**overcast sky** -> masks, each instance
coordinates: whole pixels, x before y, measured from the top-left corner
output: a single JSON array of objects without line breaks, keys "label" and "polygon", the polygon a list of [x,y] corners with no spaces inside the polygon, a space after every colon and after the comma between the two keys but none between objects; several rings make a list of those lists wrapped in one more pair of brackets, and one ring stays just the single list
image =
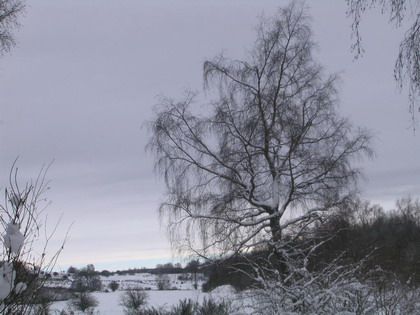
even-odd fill
[{"label": "overcast sky", "polygon": [[[52,201],[48,211],[50,226],[62,215],[60,226],[51,245],[51,250],[58,246],[69,225],[73,223],[68,241],[59,262],[60,267],[93,263],[99,268],[113,269],[154,265],[158,262],[173,259],[164,228],[160,226],[157,208],[163,197],[163,182],[153,174],[153,159],[143,151],[149,136],[142,124],[152,118],[153,107],[161,94],[176,98],[187,88],[202,91],[202,62],[222,52],[229,57],[241,59],[255,38],[254,28],[261,14],[271,15],[286,1],[250,0],[172,0],[123,0],[28,0],[25,16],[21,18],[22,27],[16,35],[17,45],[10,54],[0,57],[0,185],[4,189],[10,167],[16,157],[23,178],[36,176],[41,166],[55,160],[48,173],[51,188],[46,197]],[[355,62],[350,49],[351,22],[346,16],[345,0],[307,0],[315,38],[318,43],[317,57],[328,73],[340,73],[340,111],[357,125],[368,128],[374,136],[375,160],[362,162],[366,179],[361,184],[363,196],[390,209],[396,199],[411,194],[414,198],[420,195],[420,135],[413,135],[406,96],[399,93],[393,80],[393,66],[403,29],[394,30],[379,13],[368,13],[361,26],[366,54]]]}]

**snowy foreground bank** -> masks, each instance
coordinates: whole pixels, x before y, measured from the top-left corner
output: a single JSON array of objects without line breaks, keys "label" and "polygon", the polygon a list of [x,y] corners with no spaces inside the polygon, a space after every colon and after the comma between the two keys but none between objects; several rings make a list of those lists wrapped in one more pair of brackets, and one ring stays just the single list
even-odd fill
[{"label": "snowy foreground bank", "polygon": [[[231,288],[227,287],[225,288],[219,288],[211,293],[205,293],[198,290],[179,290],[157,291],[148,291],[148,306],[163,307],[168,308],[176,304],[183,299],[190,299],[194,301],[201,302],[206,298],[223,299],[229,299],[232,295]],[[93,294],[100,304],[95,308],[95,314],[106,315],[123,315],[123,309],[120,303],[123,291],[118,291],[114,292],[94,292]],[[53,315],[56,311],[57,315],[62,310],[67,309],[67,301],[54,302],[51,308]]]}]

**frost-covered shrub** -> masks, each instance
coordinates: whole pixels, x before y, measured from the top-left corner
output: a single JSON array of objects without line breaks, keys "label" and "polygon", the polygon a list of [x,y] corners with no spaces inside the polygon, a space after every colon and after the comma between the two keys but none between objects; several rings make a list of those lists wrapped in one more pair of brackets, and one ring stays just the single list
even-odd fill
[{"label": "frost-covered shrub", "polygon": [[138,313],[138,315],[166,315],[166,312],[163,310],[152,307],[150,308],[145,309]]},{"label": "frost-covered shrub", "polygon": [[91,294],[87,292],[83,292],[78,294],[77,294],[75,298],[69,301],[68,305],[70,309],[76,311],[80,311],[87,314],[93,314],[94,310],[98,305],[98,300]]},{"label": "frost-covered shrub", "polygon": [[158,290],[170,290],[171,288],[171,284],[169,276],[166,274],[161,274],[157,276],[157,286]]},{"label": "frost-covered shrub", "polygon": [[246,302],[245,307],[252,310],[251,314],[260,315],[299,314],[353,314],[357,315],[384,314],[420,314],[420,289],[398,279],[394,274],[386,272],[381,269],[360,272],[363,262],[350,265],[340,265],[338,259],[327,264],[322,268],[314,270],[309,269],[305,263],[308,257],[304,255],[297,258],[283,252],[287,273],[279,273],[275,267],[268,264],[253,265],[255,278],[258,282],[258,286],[242,293],[242,299]]},{"label": "frost-covered shrub", "polygon": [[109,284],[109,288],[114,292],[119,288],[119,283],[115,281],[111,281]]},{"label": "frost-covered shrub", "polygon": [[185,299],[180,301],[175,305],[168,309],[151,307],[146,307],[146,302],[140,306],[136,309],[132,308],[128,311],[126,307],[123,312],[127,315],[228,315],[232,314],[230,310],[230,304],[224,301],[218,302],[211,299],[205,299],[202,304],[201,304],[190,299]]},{"label": "frost-covered shrub", "polygon": [[369,288],[359,282],[355,279],[339,280],[335,283],[326,283],[317,277],[323,277],[318,274],[314,274],[311,278],[293,285],[289,284],[279,283],[274,280],[267,281],[263,289],[258,289],[245,292],[244,296],[252,302],[246,306],[253,310],[252,314],[270,315],[285,314],[371,314],[374,310],[374,305],[369,297]]},{"label": "frost-covered shrub", "polygon": [[99,273],[95,271],[94,265],[90,264],[85,267],[77,271],[74,276],[74,280],[71,287],[74,290],[78,292],[87,292],[100,291],[102,288],[102,282]]},{"label": "frost-covered shrub", "polygon": [[197,315],[228,315],[230,314],[230,310],[231,308],[229,303],[224,301],[217,302],[211,299],[204,299],[203,303],[200,305],[198,305]]},{"label": "frost-covered shrub", "polygon": [[147,303],[148,295],[144,290],[129,289],[126,291],[121,295],[120,304],[123,308],[126,315],[141,315]]},{"label": "frost-covered shrub", "polygon": [[[32,309],[39,301],[39,292],[46,278],[40,275],[50,273],[62,248],[48,258],[46,254],[47,246],[41,244],[42,252],[36,255],[31,247],[40,240],[40,218],[41,210],[46,206],[41,204],[47,201],[43,198],[43,194],[48,188],[45,182],[46,169],[42,169],[36,180],[28,182],[19,186],[17,168],[13,165],[9,178],[9,187],[5,189],[5,201],[0,205],[1,217],[1,225],[0,230],[2,251],[0,251],[0,314],[30,314]],[[42,235],[43,239],[49,239],[51,235]]]},{"label": "frost-covered shrub", "polygon": [[370,282],[372,288],[371,293],[375,306],[376,312],[384,314],[420,314],[420,289],[410,285],[410,281],[404,282],[397,278],[395,274],[384,271],[379,268],[371,272]]},{"label": "frost-covered shrub", "polygon": [[193,302],[191,299],[186,299],[182,300],[176,305],[168,312],[168,315],[176,315],[180,314],[185,315],[195,315],[195,311],[197,307],[197,303]]},{"label": "frost-covered shrub", "polygon": [[47,302],[49,303],[44,303],[35,305],[32,311],[32,315],[47,315],[51,314],[51,310],[50,310],[52,302]]},{"label": "frost-covered shrub", "polygon": [[307,241],[298,243],[294,242],[292,247],[285,240],[282,246],[278,245],[273,253],[248,262],[250,269],[247,275],[255,281],[254,289],[246,291],[243,295],[248,302],[246,306],[252,310],[252,314],[260,315],[295,314],[370,314],[373,310],[374,304],[370,296],[370,286],[363,281],[362,274],[363,261],[356,264],[343,265],[339,258],[316,266],[316,268],[310,265],[317,247],[326,244],[322,241]]}]

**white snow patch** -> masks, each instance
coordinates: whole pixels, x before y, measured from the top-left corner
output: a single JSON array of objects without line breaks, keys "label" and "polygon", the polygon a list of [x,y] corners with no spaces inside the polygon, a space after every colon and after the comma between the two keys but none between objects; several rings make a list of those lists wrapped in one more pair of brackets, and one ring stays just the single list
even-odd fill
[{"label": "white snow patch", "polygon": [[5,247],[10,249],[13,254],[18,255],[24,243],[24,236],[20,231],[18,225],[9,222],[6,228],[6,232],[3,237],[3,242]]},{"label": "white snow patch", "polygon": [[234,295],[236,293],[236,289],[231,285],[224,285],[217,287],[211,291],[212,296],[213,295],[228,296]]},{"label": "white snow patch", "polygon": [[13,286],[16,274],[14,270],[13,271],[13,267],[12,263],[4,262],[2,266],[0,268],[0,301],[4,300],[10,294],[13,289]]}]

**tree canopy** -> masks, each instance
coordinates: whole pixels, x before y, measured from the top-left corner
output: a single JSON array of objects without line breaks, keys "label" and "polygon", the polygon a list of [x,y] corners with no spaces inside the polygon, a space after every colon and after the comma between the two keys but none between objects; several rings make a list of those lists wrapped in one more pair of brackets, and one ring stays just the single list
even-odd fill
[{"label": "tree canopy", "polygon": [[[237,253],[261,245],[280,241],[285,230],[298,227],[302,228],[320,217],[323,213],[339,205],[351,191],[359,172],[352,164],[353,159],[369,152],[369,135],[362,130],[353,128],[349,121],[339,116],[336,110],[338,102],[335,86],[336,75],[326,76],[312,54],[314,43],[305,10],[298,5],[293,4],[279,10],[276,16],[262,20],[258,28],[256,41],[246,60],[233,60],[221,55],[204,63],[204,78],[206,90],[217,95],[202,111],[209,114],[198,114],[194,93],[188,93],[185,99],[178,101],[166,99],[158,110],[155,120],[151,124],[152,136],[148,147],[156,156],[156,166],[165,179],[167,187],[166,201],[161,204],[161,210],[168,218],[173,240],[181,241],[177,245],[186,246],[200,254],[210,251],[214,253]],[[200,248],[194,241],[196,235],[201,242]]]}]

